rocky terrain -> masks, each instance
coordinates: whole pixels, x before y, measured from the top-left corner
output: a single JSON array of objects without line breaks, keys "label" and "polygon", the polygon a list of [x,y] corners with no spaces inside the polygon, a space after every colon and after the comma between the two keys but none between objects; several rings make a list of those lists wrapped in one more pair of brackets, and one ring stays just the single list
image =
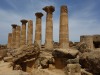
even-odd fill
[{"label": "rocky terrain", "polygon": [[10,75],[100,75],[100,50],[99,48],[94,50],[90,50],[86,48],[86,44],[84,43],[80,43],[76,45],[75,45],[67,50],[66,49],[56,48],[52,50],[47,50],[43,49],[41,50],[36,42],[35,44],[31,45],[26,45],[19,48],[12,50],[14,49],[1,49],[0,52],[0,75],[5,75],[3,74]]}]

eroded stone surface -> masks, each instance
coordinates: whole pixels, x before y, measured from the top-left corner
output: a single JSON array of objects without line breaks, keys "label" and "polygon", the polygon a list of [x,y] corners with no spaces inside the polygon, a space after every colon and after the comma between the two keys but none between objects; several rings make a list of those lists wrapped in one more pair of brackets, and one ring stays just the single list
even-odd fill
[{"label": "eroded stone surface", "polygon": [[12,44],[12,33],[9,33],[8,36],[8,41],[7,48],[11,48]]},{"label": "eroded stone surface", "polygon": [[47,13],[46,18],[46,36],[45,45],[45,49],[53,49],[53,19],[52,21],[53,17],[53,12],[55,11],[55,7],[53,6],[47,6],[42,9]]},{"label": "eroded stone surface", "polygon": [[30,20],[28,22],[28,28],[27,39],[27,43],[28,45],[32,45],[33,41],[33,22],[34,21]]},{"label": "eroded stone surface", "polygon": [[35,37],[35,43],[36,41],[41,49],[42,35],[41,37],[42,33],[42,29],[41,31],[42,27],[41,24],[42,26],[42,18],[43,14],[41,12],[37,12],[36,14],[35,12],[36,18],[36,24]]},{"label": "eroded stone surface", "polygon": [[26,45],[26,26],[27,20],[23,19],[21,20],[22,24],[21,35],[21,41],[20,46],[25,45]]},{"label": "eroded stone surface", "polygon": [[18,26],[16,28],[16,48],[19,48],[20,46],[20,38],[21,32],[21,28],[22,27]]},{"label": "eroded stone surface", "polygon": [[95,50],[91,52],[86,52],[80,55],[80,63],[82,66],[82,67],[91,72],[97,75],[100,74],[100,63],[99,65],[100,59],[100,48],[99,50]]},{"label": "eroded stone surface", "polygon": [[16,24],[12,24],[12,48],[16,48],[16,29],[17,25]]},{"label": "eroded stone surface", "polygon": [[61,6],[60,13],[60,27],[59,40],[60,45],[59,46],[60,48],[67,49],[69,48],[69,37],[68,24],[68,11],[67,6]]}]

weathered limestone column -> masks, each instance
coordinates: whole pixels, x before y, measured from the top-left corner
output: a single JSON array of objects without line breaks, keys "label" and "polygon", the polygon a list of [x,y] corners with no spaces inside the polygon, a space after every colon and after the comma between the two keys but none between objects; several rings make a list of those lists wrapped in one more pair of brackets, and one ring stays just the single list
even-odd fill
[{"label": "weathered limestone column", "polygon": [[87,48],[93,50],[94,49],[93,40],[93,36],[89,35],[82,35],[84,36],[80,36],[80,42],[85,42],[87,44]]},{"label": "weathered limestone column", "polygon": [[8,41],[7,48],[11,48],[11,47],[12,43],[11,45],[12,39],[12,33],[9,33],[8,36]]},{"label": "weathered limestone column", "polygon": [[59,47],[65,49],[69,48],[69,37],[68,24],[68,11],[67,6],[61,6],[60,15],[60,32],[58,33],[60,33],[59,37],[59,41],[60,45]]},{"label": "weathered limestone column", "polygon": [[42,9],[47,13],[46,18],[46,36],[45,45],[45,49],[52,49],[53,47],[53,20],[52,22],[53,13],[55,10],[56,9],[52,6],[47,6]]},{"label": "weathered limestone column", "polygon": [[21,46],[24,45],[26,45],[26,24],[28,21],[24,19],[21,20],[22,24],[21,37]]},{"label": "weathered limestone column", "polygon": [[21,28],[22,27],[18,26],[16,28],[16,48],[19,48],[20,46],[20,38],[21,32]]},{"label": "weathered limestone column", "polygon": [[28,32],[27,36],[28,34],[27,39],[27,44],[30,45],[32,44],[33,40],[33,22],[34,21],[30,20],[28,22]]},{"label": "weathered limestone column", "polygon": [[44,15],[40,12],[36,12],[38,13],[35,13],[36,17],[36,24],[35,37],[35,43],[36,41],[41,49],[41,22],[42,24],[41,20],[42,22],[41,17]]},{"label": "weathered limestone column", "polygon": [[16,24],[12,24],[12,48],[16,48],[16,29],[17,25]]}]

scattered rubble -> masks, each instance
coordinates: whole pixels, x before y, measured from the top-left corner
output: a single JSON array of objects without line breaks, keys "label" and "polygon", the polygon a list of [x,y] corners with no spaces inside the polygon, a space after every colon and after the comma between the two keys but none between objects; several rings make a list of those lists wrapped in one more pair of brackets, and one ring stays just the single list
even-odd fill
[{"label": "scattered rubble", "polygon": [[96,75],[99,75],[100,73],[100,50],[95,50],[91,52],[86,52],[80,55],[80,63],[82,67],[83,68],[84,68],[88,71]]}]

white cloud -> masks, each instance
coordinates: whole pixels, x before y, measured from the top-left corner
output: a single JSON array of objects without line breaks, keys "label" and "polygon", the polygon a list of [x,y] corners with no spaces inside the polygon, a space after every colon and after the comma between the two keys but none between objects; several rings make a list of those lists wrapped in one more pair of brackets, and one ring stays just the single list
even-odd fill
[{"label": "white cloud", "polygon": [[69,19],[69,26],[70,40],[75,41],[79,41],[80,40],[80,36],[83,35],[89,35],[100,34],[100,30],[99,32],[100,28],[100,26],[98,24],[100,23],[96,17],[94,15],[96,14],[94,10],[95,6],[96,5],[92,4],[88,6],[85,6],[84,8],[77,11],[73,12]]}]

